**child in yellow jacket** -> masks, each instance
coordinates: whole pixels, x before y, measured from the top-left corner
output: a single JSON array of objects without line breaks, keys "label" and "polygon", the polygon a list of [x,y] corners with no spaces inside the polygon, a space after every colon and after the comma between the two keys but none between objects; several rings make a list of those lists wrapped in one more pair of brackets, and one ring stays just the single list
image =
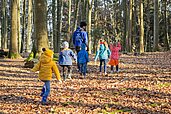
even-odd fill
[{"label": "child in yellow jacket", "polygon": [[53,51],[49,50],[50,49],[45,49],[44,53],[41,56],[38,63],[36,64],[32,70],[34,72],[39,71],[39,79],[44,82],[44,86],[43,86],[41,95],[42,97],[42,101],[41,99],[42,104],[46,104],[47,102],[47,98],[50,92],[50,82],[52,78],[52,73],[53,71],[58,81],[59,79],[60,83],[61,81],[60,73],[56,64],[53,60],[52,58],[53,54]]}]

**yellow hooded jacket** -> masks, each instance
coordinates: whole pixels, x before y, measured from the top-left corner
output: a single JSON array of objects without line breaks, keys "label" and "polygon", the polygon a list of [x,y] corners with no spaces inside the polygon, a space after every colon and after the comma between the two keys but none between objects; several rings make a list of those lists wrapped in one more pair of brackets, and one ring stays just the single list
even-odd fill
[{"label": "yellow hooded jacket", "polygon": [[61,80],[60,73],[58,68],[56,64],[52,59],[53,51],[49,50],[46,50],[41,56],[39,61],[34,67],[32,70],[34,72],[39,71],[39,79],[42,80],[51,80],[52,78],[52,72],[54,72],[57,79],[57,80]]}]

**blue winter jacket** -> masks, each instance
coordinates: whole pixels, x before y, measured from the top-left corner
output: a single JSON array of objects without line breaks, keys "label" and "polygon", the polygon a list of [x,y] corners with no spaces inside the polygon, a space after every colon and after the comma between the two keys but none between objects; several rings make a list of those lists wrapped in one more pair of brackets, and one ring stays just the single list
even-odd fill
[{"label": "blue winter jacket", "polygon": [[72,65],[72,56],[75,60],[76,62],[77,60],[77,58],[73,51],[70,49],[65,49],[61,51],[59,55],[59,62],[58,60],[60,66],[61,65]]},{"label": "blue winter jacket", "polygon": [[95,60],[96,61],[98,57],[100,60],[104,59],[108,59],[110,57],[111,53],[108,47],[107,49],[104,44],[100,44],[100,48],[98,49],[96,53]]},{"label": "blue winter jacket", "polygon": [[[73,38],[72,36],[73,43],[75,47],[78,46],[82,47],[81,46],[82,42],[83,43],[87,45],[88,43],[88,35],[86,31],[82,31],[80,27],[77,27],[76,31],[73,33]],[[76,39],[77,34],[80,34],[81,38],[79,41],[77,40]]]},{"label": "blue winter jacket", "polygon": [[84,44],[81,45],[81,49],[78,53],[78,56],[77,57],[78,63],[85,63],[89,62],[88,52],[87,52],[85,48],[86,48],[86,45]]}]

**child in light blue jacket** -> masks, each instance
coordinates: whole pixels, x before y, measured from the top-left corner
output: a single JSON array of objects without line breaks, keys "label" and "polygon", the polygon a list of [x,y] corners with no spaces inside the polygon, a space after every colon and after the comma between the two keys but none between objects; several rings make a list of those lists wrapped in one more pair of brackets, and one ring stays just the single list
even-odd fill
[{"label": "child in light blue jacket", "polygon": [[[76,62],[77,60],[77,58],[74,52],[70,49],[69,50],[69,45],[67,41],[63,42],[63,45],[64,49],[60,52],[59,57],[59,65],[62,66],[63,74],[63,79],[65,82],[66,78],[67,78],[71,79],[71,75],[72,69],[71,70],[72,63],[72,59],[73,57]],[[66,68],[68,69],[65,69]]]},{"label": "child in light blue jacket", "polygon": [[89,62],[88,52],[86,50],[86,45],[83,43],[81,46],[81,51],[78,52],[78,57],[77,58],[80,68],[81,75],[84,75],[84,79],[86,76],[87,66],[87,62]]},{"label": "child in light blue jacket", "polygon": [[102,65],[104,62],[104,74],[107,75],[107,66],[108,58],[110,57],[111,53],[109,47],[108,49],[108,45],[107,42],[102,39],[100,39],[98,46],[97,53],[96,51],[95,61],[96,61],[98,57],[100,60],[100,76],[102,73]]}]

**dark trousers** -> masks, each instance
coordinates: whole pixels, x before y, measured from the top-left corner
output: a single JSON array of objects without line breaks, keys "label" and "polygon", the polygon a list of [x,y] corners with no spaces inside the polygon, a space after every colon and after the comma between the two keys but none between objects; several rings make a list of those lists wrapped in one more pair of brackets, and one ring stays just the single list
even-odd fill
[{"label": "dark trousers", "polygon": [[[116,71],[120,70],[119,69],[119,67],[120,66],[116,65]],[[113,71],[114,67],[115,66],[111,66],[111,71]]]},{"label": "dark trousers", "polygon": [[102,64],[104,64],[104,72],[107,72],[107,59],[101,59],[100,62],[100,72],[102,72]]},{"label": "dark trousers", "polygon": [[71,65],[60,65],[62,66],[63,74],[63,80],[66,80],[66,78],[71,78],[72,68],[71,70]]},{"label": "dark trousers", "polygon": [[87,63],[80,63],[80,69],[81,73],[85,76],[84,77],[86,76],[87,68]]}]

